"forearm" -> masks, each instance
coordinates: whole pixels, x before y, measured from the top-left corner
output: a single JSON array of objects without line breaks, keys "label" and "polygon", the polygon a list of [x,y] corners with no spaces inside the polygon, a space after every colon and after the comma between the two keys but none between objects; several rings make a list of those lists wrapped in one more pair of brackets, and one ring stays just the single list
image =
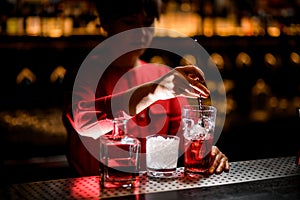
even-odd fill
[{"label": "forearm", "polygon": [[75,129],[80,135],[92,137],[95,139],[102,135],[103,135],[111,131],[113,126],[112,124],[111,117],[108,117],[108,109],[111,100],[111,96],[106,96],[108,97],[103,97],[96,100],[90,100],[88,101],[83,98],[79,100],[73,104],[73,119],[74,123],[73,125]]},{"label": "forearm", "polygon": [[155,84],[151,83],[144,84],[121,93],[115,94],[108,96],[98,98],[86,97],[78,97],[77,103],[73,104],[73,110],[74,126],[79,134],[88,136],[96,138],[111,131],[113,127],[112,119],[117,116],[120,111],[123,111],[132,117],[156,101],[152,96],[153,91],[155,88]]},{"label": "forearm", "polygon": [[154,92],[156,87],[157,87],[157,84],[153,83],[147,83],[142,85],[137,88],[133,88],[130,92],[130,96],[128,109],[128,113],[131,115],[135,115],[143,110],[159,99],[154,98],[153,93]]}]

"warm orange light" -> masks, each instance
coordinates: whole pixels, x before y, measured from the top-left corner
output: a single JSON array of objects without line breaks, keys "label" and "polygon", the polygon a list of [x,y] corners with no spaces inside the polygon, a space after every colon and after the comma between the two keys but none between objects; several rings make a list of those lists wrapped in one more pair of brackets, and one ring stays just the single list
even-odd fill
[{"label": "warm orange light", "polygon": [[233,80],[224,79],[223,81],[226,92],[227,93],[233,89],[235,88],[235,84]]},{"label": "warm orange light", "polygon": [[274,26],[271,26],[267,28],[267,32],[270,36],[275,37],[281,36],[280,35],[280,29],[278,27]]},{"label": "warm orange light", "polygon": [[41,29],[42,25],[41,22],[41,18],[39,17],[31,16],[26,19],[26,34],[32,36],[37,36],[41,35]]},{"label": "warm orange light", "polygon": [[289,104],[287,99],[286,98],[282,98],[279,102],[279,105],[278,105],[280,109],[284,110],[287,109]]},{"label": "warm orange light", "polygon": [[243,52],[242,52],[238,54],[236,58],[236,66],[242,68],[240,67],[246,66],[250,66],[252,62],[251,59],[251,58],[247,53]]},{"label": "warm orange light", "polygon": [[298,53],[294,52],[293,51],[290,55],[290,60],[295,64],[300,64],[300,57]]},{"label": "warm orange light", "polygon": [[166,64],[164,60],[161,56],[156,56],[158,55],[154,56],[150,59],[151,64],[152,63],[165,64]]},{"label": "warm orange light", "polygon": [[23,23],[24,19],[20,17],[11,17],[13,18],[8,18],[6,24],[7,22],[7,26],[6,28],[7,34],[12,35],[19,35],[23,34],[23,30],[24,28]]},{"label": "warm orange light", "polygon": [[21,84],[25,79],[29,80],[32,84],[33,83],[36,81],[36,77],[34,73],[28,68],[24,67],[26,68],[23,68],[19,74],[17,75],[16,82],[17,84]]},{"label": "warm orange light", "polygon": [[223,69],[224,67],[224,60],[222,56],[220,54],[216,53],[212,53],[211,56],[212,61],[215,63],[218,68],[219,69]]},{"label": "warm orange light", "polygon": [[180,65],[190,65],[188,64],[196,65],[196,59],[193,55],[189,55],[190,54],[183,56],[183,57],[180,62]]},{"label": "warm orange light", "polygon": [[50,81],[52,82],[55,82],[59,80],[62,80],[64,78],[66,71],[66,69],[62,66],[58,66],[58,67],[54,69],[55,70],[51,73],[50,77]]},{"label": "warm orange light", "polygon": [[204,18],[203,23],[203,34],[208,37],[210,37],[214,35],[214,23],[212,18]]},{"label": "warm orange light", "polygon": [[265,54],[264,58],[265,62],[271,66],[275,67],[277,63],[277,59],[276,58],[273,54],[269,53],[268,53],[266,54]]}]

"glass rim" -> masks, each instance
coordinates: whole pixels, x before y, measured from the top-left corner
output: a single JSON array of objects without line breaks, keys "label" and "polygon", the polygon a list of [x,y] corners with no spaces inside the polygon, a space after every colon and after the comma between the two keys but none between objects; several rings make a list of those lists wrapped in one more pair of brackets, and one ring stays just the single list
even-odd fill
[{"label": "glass rim", "polygon": [[146,139],[153,137],[157,137],[160,136],[166,138],[167,137],[180,139],[180,137],[176,135],[162,134],[154,134],[146,136]]}]

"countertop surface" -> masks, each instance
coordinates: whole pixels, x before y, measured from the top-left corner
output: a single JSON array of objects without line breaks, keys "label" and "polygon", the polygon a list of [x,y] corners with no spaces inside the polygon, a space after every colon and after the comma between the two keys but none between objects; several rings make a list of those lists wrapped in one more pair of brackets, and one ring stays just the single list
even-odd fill
[{"label": "countertop surface", "polygon": [[273,158],[243,161],[234,162],[230,163],[231,169],[229,173],[215,174],[207,177],[199,176],[195,178],[184,177],[183,168],[178,168],[178,176],[173,178],[165,179],[160,179],[147,177],[144,172],[140,174],[140,187],[131,189],[122,188],[116,189],[101,189],[99,185],[99,176],[96,176],[54,180],[10,185],[7,189],[7,197],[11,199],[101,199],[105,198],[120,199],[170,199],[174,200],[178,199],[182,200],[187,199],[255,199],[277,199],[300,200],[300,166],[295,164],[296,157],[281,157],[277,158]]}]

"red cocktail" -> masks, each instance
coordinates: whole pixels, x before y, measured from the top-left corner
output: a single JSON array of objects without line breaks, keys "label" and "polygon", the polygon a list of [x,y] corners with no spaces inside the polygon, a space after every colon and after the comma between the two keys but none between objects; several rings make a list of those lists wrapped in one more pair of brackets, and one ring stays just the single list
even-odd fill
[{"label": "red cocktail", "polygon": [[197,106],[190,105],[183,108],[182,118],[183,122],[183,133],[185,140],[185,144],[184,163],[185,171],[188,175],[192,176],[194,174],[201,174],[205,173],[209,168],[211,164],[211,150],[213,145],[216,116],[217,111],[215,107],[211,106],[201,105],[203,106],[195,105]]},{"label": "red cocktail", "polygon": [[209,135],[208,134],[205,138],[192,140],[185,140],[185,145],[184,162],[185,172],[187,173],[191,172],[192,173],[205,173],[208,169],[211,164],[211,158],[210,154],[213,141],[213,137]]}]

